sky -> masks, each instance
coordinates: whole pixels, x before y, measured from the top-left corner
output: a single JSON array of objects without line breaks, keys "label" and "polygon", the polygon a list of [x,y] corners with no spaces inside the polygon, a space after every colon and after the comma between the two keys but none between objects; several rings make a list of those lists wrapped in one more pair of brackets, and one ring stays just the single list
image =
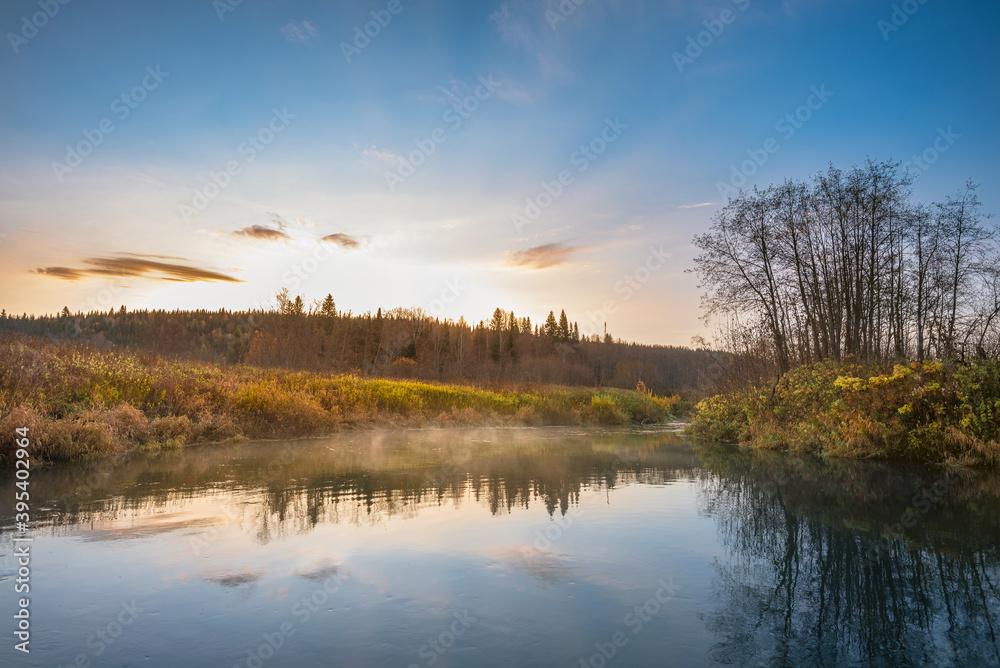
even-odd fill
[{"label": "sky", "polygon": [[241,309],[266,307],[283,286],[311,301],[332,293],[339,310],[360,313],[399,306],[421,308],[434,316],[478,322],[500,307],[538,322],[563,308],[582,330],[649,344],[685,345],[714,331],[701,316],[692,241],[736,187],[762,186],[872,159],[903,160],[915,175],[916,200],[941,200],[974,179],[987,212],[1000,212],[1000,1],[771,0],[361,0],[357,1],[189,0],[155,3],[68,0],[5,0],[0,15],[0,306],[13,313],[131,309]]}]

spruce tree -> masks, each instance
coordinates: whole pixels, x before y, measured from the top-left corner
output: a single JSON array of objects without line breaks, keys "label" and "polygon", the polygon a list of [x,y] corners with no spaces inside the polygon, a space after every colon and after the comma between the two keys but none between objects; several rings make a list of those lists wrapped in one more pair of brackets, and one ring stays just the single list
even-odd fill
[{"label": "spruce tree", "polygon": [[558,340],[565,342],[570,340],[570,330],[565,310],[562,310],[559,318],[559,323]]},{"label": "spruce tree", "polygon": [[554,315],[554,311],[550,311],[546,320],[544,327],[544,331],[545,335],[556,340],[559,334],[559,326]]}]

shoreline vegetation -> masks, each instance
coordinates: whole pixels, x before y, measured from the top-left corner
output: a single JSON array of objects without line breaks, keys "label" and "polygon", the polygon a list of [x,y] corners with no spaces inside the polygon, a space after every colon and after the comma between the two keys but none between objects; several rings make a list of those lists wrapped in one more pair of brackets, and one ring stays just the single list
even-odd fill
[{"label": "shoreline vegetation", "polygon": [[756,383],[744,388],[706,398],[697,404],[686,433],[709,440],[732,443],[759,450],[775,450],[835,457],[902,460],[937,464],[1000,467],[1000,361],[985,360],[961,364],[929,361],[898,364],[889,369],[879,369],[856,363],[823,362],[796,367],[769,383]]},{"label": "shoreline vegetation", "polygon": [[77,345],[20,337],[0,337],[0,458],[9,462],[13,453],[15,428],[29,427],[33,458],[51,461],[83,459],[130,451],[152,451],[201,443],[319,436],[350,429],[449,426],[518,426],[651,423],[668,421],[686,407],[680,395],[657,396],[640,384],[637,390],[526,384],[491,387],[385,379],[241,365],[221,365],[162,357],[145,351],[99,350]]},{"label": "shoreline vegetation", "polygon": [[844,170],[833,165],[809,177],[737,192],[713,216],[709,228],[692,240],[699,252],[692,270],[701,280],[704,313],[717,326],[719,343],[730,355],[726,376],[701,403],[689,432],[716,440],[741,442],[756,448],[784,449],[831,456],[909,460],[943,464],[999,466],[1000,458],[1000,230],[977,196],[978,184],[971,180],[939,202],[919,202],[912,191],[915,175],[900,162],[870,160]]}]

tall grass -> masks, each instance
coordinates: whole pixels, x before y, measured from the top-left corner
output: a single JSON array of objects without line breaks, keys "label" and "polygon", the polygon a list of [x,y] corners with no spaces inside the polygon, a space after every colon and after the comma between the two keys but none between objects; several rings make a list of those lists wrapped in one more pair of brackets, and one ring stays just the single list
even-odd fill
[{"label": "tall grass", "polygon": [[479,425],[623,424],[663,421],[677,401],[637,391],[543,386],[510,389],[363,378],[350,375],[331,375],[244,366],[223,366],[165,359],[148,353],[102,351],[23,338],[0,338],[0,458],[11,458],[16,427],[29,427],[34,457],[53,460],[79,458],[129,450],[180,446],[200,442],[319,435],[350,428]]},{"label": "tall grass", "polygon": [[707,439],[743,443],[758,448],[784,449],[842,457],[894,459],[965,465],[1000,466],[1000,363],[993,361],[953,364],[930,361],[895,366],[892,370],[868,368],[858,364],[820,363],[793,369],[780,378],[773,387],[756,386],[706,399],[698,404],[689,432]]}]

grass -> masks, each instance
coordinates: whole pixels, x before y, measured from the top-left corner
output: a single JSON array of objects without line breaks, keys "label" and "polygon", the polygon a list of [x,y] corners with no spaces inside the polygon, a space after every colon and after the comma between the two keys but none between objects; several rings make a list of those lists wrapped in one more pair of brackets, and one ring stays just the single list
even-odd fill
[{"label": "grass", "polygon": [[323,435],[345,429],[384,427],[616,424],[660,422],[671,417],[680,397],[656,397],[640,386],[639,391],[551,386],[489,388],[332,375],[245,366],[223,366],[165,359],[148,353],[102,351],[20,337],[0,338],[0,458],[8,462],[13,456],[17,428],[29,427],[33,458],[37,460],[79,459],[126,451],[179,447],[194,443]]},{"label": "grass", "polygon": [[798,367],[783,375],[773,387],[760,385],[706,399],[697,404],[688,432],[715,441],[737,442],[759,449],[778,449],[842,457],[909,460],[933,463],[1000,467],[1000,363],[994,361],[954,364],[930,361],[896,365],[891,371],[875,369],[852,363],[839,364],[823,363]]}]

